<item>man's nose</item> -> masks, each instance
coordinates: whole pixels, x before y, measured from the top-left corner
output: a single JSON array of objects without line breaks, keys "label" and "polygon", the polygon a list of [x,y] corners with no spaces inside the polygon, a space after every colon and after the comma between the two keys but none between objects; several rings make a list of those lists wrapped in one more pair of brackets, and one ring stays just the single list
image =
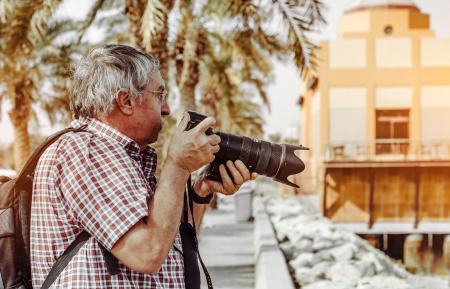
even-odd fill
[{"label": "man's nose", "polygon": [[168,102],[166,101],[164,101],[161,106],[161,115],[169,115],[171,111],[170,112],[170,107]]}]

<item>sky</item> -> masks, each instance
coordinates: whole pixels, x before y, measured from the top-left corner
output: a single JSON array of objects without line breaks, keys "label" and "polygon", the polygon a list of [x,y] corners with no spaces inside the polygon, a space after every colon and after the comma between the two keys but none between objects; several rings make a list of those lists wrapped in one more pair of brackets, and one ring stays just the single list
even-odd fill
[{"label": "sky", "polygon": [[[265,119],[265,130],[267,135],[277,133],[284,137],[291,138],[297,138],[299,134],[299,126],[300,108],[297,103],[301,92],[301,85],[299,73],[292,63],[282,63],[274,62],[274,82],[268,86],[268,94],[270,98],[270,111],[266,110],[263,115]],[[437,37],[450,37],[450,0],[415,0],[416,3],[422,11],[431,15],[431,27],[436,33]],[[324,14],[328,24],[321,28],[317,36],[317,41],[332,39],[337,37],[337,28],[339,19],[344,11],[356,4],[359,0],[323,0],[326,6],[326,10]],[[0,121],[0,145],[11,142],[13,138],[13,131],[7,115],[8,106],[2,107],[2,115]],[[80,15],[80,8],[86,5],[90,1],[86,0],[78,0],[76,1],[68,1],[66,5],[62,7],[59,13],[69,15]],[[41,117],[41,122],[40,133],[47,134],[56,129],[51,127],[45,118]]]}]

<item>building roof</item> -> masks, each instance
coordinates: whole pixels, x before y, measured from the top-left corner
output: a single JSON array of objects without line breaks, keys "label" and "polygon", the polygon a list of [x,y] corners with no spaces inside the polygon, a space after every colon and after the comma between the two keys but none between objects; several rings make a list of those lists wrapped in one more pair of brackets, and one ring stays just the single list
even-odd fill
[{"label": "building roof", "polygon": [[417,5],[416,5],[414,0],[359,0],[355,6],[352,8],[355,9],[367,8],[376,7],[409,7],[418,9]]}]

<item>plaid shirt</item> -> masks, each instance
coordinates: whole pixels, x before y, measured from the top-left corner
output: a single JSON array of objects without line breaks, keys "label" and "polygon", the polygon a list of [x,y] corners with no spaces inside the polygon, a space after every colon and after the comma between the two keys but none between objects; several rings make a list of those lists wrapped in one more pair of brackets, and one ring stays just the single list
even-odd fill
[{"label": "plaid shirt", "polygon": [[[41,157],[36,172],[34,182],[31,222],[31,257],[33,286],[39,289],[55,261],[75,239],[82,230],[86,230],[92,236],[71,261],[53,284],[52,288],[184,288],[184,278],[183,257],[172,246],[159,272],[154,274],[144,274],[131,270],[119,262],[119,274],[112,276],[108,274],[99,243],[110,250],[118,240],[140,220],[148,215],[148,202],[155,192],[156,182],[154,175],[156,164],[156,153],[150,146],[141,153],[137,143],[113,128],[95,119],[79,119],[70,124],[75,128],[87,123],[87,132],[67,133],[61,137],[47,149]],[[178,233],[174,241],[175,246],[181,250],[181,240]]]}]

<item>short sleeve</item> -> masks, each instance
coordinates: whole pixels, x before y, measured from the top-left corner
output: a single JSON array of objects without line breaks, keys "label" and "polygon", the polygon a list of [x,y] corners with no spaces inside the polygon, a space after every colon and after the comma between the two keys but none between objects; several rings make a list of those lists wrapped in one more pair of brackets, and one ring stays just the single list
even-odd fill
[{"label": "short sleeve", "polygon": [[99,137],[91,136],[88,141],[80,141],[73,137],[65,139],[61,144],[61,152],[62,156],[59,171],[62,172],[57,181],[61,198],[66,207],[79,224],[107,249],[111,250],[115,243],[140,220],[148,215],[148,200],[150,193],[150,189],[138,167],[128,155],[123,147],[108,140]]}]

